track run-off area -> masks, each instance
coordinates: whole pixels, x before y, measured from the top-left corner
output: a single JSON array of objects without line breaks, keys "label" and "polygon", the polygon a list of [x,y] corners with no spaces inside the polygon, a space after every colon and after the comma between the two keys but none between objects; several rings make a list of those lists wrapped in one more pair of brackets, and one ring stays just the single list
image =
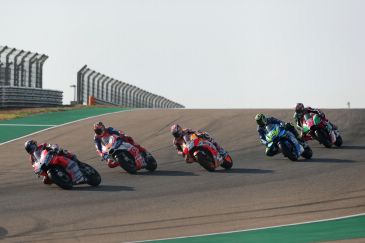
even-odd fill
[{"label": "track run-off area", "polygon": [[[365,161],[365,110],[324,110],[328,118],[340,128],[344,141],[343,148],[326,149],[315,141],[310,142],[314,154],[312,160],[289,161],[280,154],[268,159],[264,153],[265,148],[259,143],[254,116],[258,111],[286,121],[291,121],[293,112],[289,110],[235,110],[142,109],[125,112],[119,112],[75,122],[67,121],[56,123],[50,119],[32,123],[34,125],[52,125],[51,129],[9,142],[2,141],[0,148],[0,240],[7,242],[118,242],[139,241],[168,238],[165,242],[309,242],[356,239],[365,241]],[[41,142],[56,143],[77,154],[80,160],[88,163],[98,170],[103,178],[100,187],[77,186],[72,190],[63,190],[54,185],[45,185],[35,176],[23,146],[25,141],[31,138]],[[158,161],[158,169],[154,172],[141,171],[136,175],[129,175],[120,168],[109,169],[95,153],[92,125],[99,120],[112,127],[123,130],[151,152]],[[186,127],[208,131],[232,156],[234,163],[233,168],[228,171],[221,169],[210,174],[197,164],[186,164],[173,148],[169,128],[174,122]],[[11,134],[11,126],[0,126],[1,130]],[[203,234],[199,237],[172,239]],[[297,223],[321,221],[321,222],[296,225]],[[266,228],[280,225],[292,225],[284,227]],[[322,219],[342,218],[323,222]],[[17,124],[28,124],[18,119]],[[232,232],[224,234],[215,234],[221,232]],[[258,228],[266,229],[245,231]]]}]

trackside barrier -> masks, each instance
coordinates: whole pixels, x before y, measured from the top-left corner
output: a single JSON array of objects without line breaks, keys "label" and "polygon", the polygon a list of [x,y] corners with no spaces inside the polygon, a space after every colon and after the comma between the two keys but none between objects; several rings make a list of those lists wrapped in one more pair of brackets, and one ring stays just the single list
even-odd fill
[{"label": "trackside barrier", "polygon": [[63,92],[61,91],[31,88],[9,87],[5,86],[0,86],[0,108],[35,107],[43,107],[58,106],[62,105]]},{"label": "trackside barrier", "polygon": [[90,101],[90,96],[95,98],[96,103],[101,103],[112,104],[124,107],[143,108],[184,108],[184,106],[159,95],[153,94],[135,86],[115,79],[90,69],[86,65],[80,69],[77,74],[77,101],[81,104],[93,104]]}]

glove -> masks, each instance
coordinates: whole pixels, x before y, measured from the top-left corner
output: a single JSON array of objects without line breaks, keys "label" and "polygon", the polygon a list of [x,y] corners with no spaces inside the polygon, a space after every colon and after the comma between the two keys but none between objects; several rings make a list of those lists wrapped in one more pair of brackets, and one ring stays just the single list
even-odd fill
[{"label": "glove", "polygon": [[104,160],[108,160],[110,157],[111,156],[107,153],[104,153],[102,156],[103,161]]}]

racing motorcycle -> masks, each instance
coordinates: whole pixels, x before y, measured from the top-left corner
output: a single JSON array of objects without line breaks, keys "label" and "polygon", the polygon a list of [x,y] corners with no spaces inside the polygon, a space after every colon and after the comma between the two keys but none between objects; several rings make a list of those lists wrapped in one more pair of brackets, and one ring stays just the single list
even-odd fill
[{"label": "racing motorcycle", "polygon": [[333,130],[328,123],[317,114],[311,113],[307,114],[305,114],[302,120],[303,128],[302,132],[304,136],[307,140],[314,139],[318,140],[320,144],[323,144],[326,148],[331,148],[333,144],[339,147],[341,146],[343,142],[341,136],[337,130]]},{"label": "racing motorcycle", "polygon": [[297,139],[291,134],[292,139],[289,137],[290,135],[288,131],[286,131],[284,127],[277,124],[270,124],[266,126],[267,133],[266,136],[267,145],[267,149],[271,149],[276,154],[281,152],[286,157],[293,161],[297,161],[299,158],[301,156],[307,159],[311,158],[313,154],[312,150],[308,145],[304,147],[298,141],[294,141],[304,148],[303,152],[298,156],[297,150],[296,146],[292,140],[293,139]]},{"label": "racing motorcycle", "polygon": [[204,168],[208,171],[215,171],[216,168],[220,166],[225,169],[229,169],[232,167],[233,163],[231,156],[227,153],[226,157],[224,158],[220,155],[216,147],[209,140],[199,137],[195,133],[190,136],[190,141],[182,144],[183,151],[183,155],[189,157],[192,161],[190,162],[197,162]]},{"label": "racing motorcycle", "polygon": [[54,151],[50,150],[44,150],[41,155],[41,158],[37,161],[33,163],[34,172],[39,176],[48,176],[49,179],[58,186],[63,189],[72,189],[74,185],[84,184],[88,184],[92,186],[98,186],[101,182],[101,178],[99,173],[91,166],[76,159],[71,159],[64,156],[66,155],[59,154]]},{"label": "racing motorcycle", "polygon": [[119,163],[120,167],[121,167],[127,172],[131,174],[136,174],[138,170],[144,168],[150,171],[155,171],[157,167],[157,163],[155,159],[150,152],[141,153],[138,148],[131,144],[121,139],[117,139],[120,137],[114,135],[110,137],[107,145],[103,146],[103,152],[107,152],[112,160]]}]

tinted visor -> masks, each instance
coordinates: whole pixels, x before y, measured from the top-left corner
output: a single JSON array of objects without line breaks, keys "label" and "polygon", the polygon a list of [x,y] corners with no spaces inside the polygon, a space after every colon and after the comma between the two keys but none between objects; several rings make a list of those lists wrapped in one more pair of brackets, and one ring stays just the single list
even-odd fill
[{"label": "tinted visor", "polygon": [[31,154],[32,153],[35,151],[36,147],[33,143],[32,145],[27,146],[26,149],[27,153]]},{"label": "tinted visor", "polygon": [[103,133],[104,129],[100,128],[96,128],[95,130],[94,128],[95,134],[100,135]]},{"label": "tinted visor", "polygon": [[265,126],[266,125],[264,121],[261,119],[259,120],[257,120],[257,124],[260,126]]},{"label": "tinted visor", "polygon": [[180,138],[181,136],[181,132],[177,131],[175,133],[174,131],[172,135],[176,138]]}]

